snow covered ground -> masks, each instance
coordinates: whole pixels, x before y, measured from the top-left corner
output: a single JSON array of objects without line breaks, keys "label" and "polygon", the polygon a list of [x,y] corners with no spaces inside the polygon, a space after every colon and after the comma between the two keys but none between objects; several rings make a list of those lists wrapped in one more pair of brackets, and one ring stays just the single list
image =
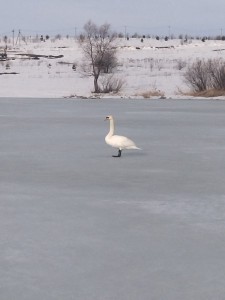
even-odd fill
[{"label": "snow covered ground", "polygon": [[[225,191],[224,178],[225,162],[224,158],[225,144],[225,102],[205,100],[128,100],[122,99],[102,100],[40,99],[0,99],[1,146],[0,151],[0,295],[0,299],[39,300],[73,299],[86,300],[151,300],[188,300],[225,299],[225,235],[224,231]],[[108,113],[115,115],[117,132],[130,137],[144,150],[125,152],[121,158],[111,158],[116,151],[105,144],[104,137],[108,131],[108,123],[103,120]]]},{"label": "snow covered ground", "polygon": [[[80,68],[82,61],[82,53],[76,40],[72,38],[62,38],[61,40],[57,39],[50,39],[45,42],[31,39],[25,44],[22,40],[14,47],[12,47],[12,39],[8,46],[8,55],[9,61],[2,61],[0,65],[0,73],[11,72],[15,72],[19,74],[13,75],[6,74],[0,76],[0,97],[49,97],[51,98],[68,97],[72,95],[88,97],[92,96],[93,86],[93,80],[82,75]],[[125,84],[119,96],[124,97],[138,97],[145,92],[159,90],[168,98],[181,98],[179,91],[185,91],[189,90],[183,80],[183,73],[187,65],[197,58],[216,58],[224,56],[225,41],[211,41],[191,40],[186,43],[177,39],[166,41],[146,38],[142,43],[140,39],[131,39],[129,40],[121,39],[116,42],[118,50],[119,67],[116,73],[117,76],[125,80]],[[40,58],[40,60],[26,59],[28,58],[17,54],[63,55],[63,57],[58,59]],[[77,67],[76,72],[71,68],[74,63]],[[5,44],[1,41],[1,47],[4,48]]]}]

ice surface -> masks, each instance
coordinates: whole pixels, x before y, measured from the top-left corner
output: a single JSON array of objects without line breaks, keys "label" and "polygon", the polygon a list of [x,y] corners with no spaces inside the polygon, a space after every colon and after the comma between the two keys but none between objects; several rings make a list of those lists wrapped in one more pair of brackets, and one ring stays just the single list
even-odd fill
[{"label": "ice surface", "polygon": [[[225,291],[225,186],[224,181],[225,159],[225,101],[161,100],[98,100],[0,99],[0,125],[1,129],[0,164],[0,298],[8,300],[14,299],[25,300],[77,299],[86,300],[189,300],[224,299]],[[143,151],[124,151],[121,158],[111,158],[117,151],[104,143],[109,124],[103,120],[109,113],[115,116],[116,132],[131,137]]]}]

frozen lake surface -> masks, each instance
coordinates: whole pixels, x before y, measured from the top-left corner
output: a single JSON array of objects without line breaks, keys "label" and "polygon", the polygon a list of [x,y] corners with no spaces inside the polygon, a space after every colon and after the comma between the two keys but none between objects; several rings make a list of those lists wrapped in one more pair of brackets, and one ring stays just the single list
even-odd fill
[{"label": "frozen lake surface", "polygon": [[[154,300],[223,300],[225,293],[225,101],[170,100],[74,100],[27,99],[0,99],[0,125],[1,129],[0,160],[0,298],[7,300]],[[111,158],[118,151],[106,145],[104,141],[109,125],[104,119],[109,113],[115,116],[117,134],[127,135],[135,141],[142,151],[124,151],[121,158]]]}]

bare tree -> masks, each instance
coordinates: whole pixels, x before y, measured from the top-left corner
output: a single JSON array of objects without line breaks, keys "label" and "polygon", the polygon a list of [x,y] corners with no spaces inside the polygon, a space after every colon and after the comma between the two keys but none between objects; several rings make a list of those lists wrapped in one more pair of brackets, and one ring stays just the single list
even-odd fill
[{"label": "bare tree", "polygon": [[88,67],[83,68],[84,72],[87,73],[90,71],[90,75],[94,77],[94,92],[97,93],[101,92],[101,88],[99,86],[98,82],[99,76],[103,73],[108,73],[117,66],[116,51],[115,47],[113,45],[116,35],[110,31],[110,24],[105,24],[98,26],[94,23],[92,21],[88,21],[84,26],[85,33],[82,39],[80,39],[80,44],[84,54],[85,61],[89,62],[88,63]]}]

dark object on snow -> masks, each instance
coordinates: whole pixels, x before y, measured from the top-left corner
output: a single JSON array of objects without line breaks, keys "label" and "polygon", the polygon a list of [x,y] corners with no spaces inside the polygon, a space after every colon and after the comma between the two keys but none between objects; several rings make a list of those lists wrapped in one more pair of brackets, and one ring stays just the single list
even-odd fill
[{"label": "dark object on snow", "polygon": [[21,53],[23,54],[18,54],[16,55],[27,57],[33,59],[38,59],[42,57],[43,58],[53,59],[62,58],[65,56],[63,55],[46,55],[30,54],[25,54]]}]

